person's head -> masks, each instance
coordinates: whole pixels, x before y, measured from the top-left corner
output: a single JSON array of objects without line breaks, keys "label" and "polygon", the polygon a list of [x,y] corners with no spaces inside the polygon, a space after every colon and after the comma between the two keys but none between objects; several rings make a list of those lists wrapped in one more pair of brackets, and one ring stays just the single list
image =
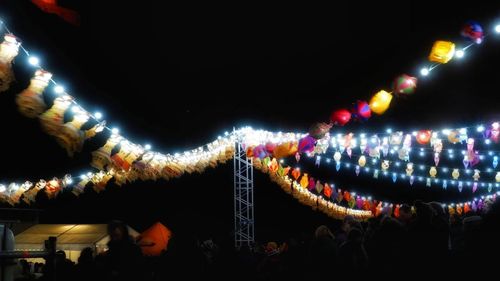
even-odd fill
[{"label": "person's head", "polygon": [[330,230],[327,226],[323,225],[322,225],[318,227],[315,232],[315,237],[316,239],[324,237],[328,237],[333,239],[334,237]]},{"label": "person's head", "polygon": [[353,222],[355,221],[354,217],[350,215],[346,215],[344,219],[341,226],[342,231],[346,232],[344,233],[349,233],[350,230]]},{"label": "person's head", "polygon": [[358,227],[355,227],[351,228],[348,234],[347,239],[347,240],[352,242],[361,243],[362,241],[363,236],[362,231],[357,228]]},{"label": "person's head", "polygon": [[62,250],[57,250],[59,251],[56,251],[55,257],[55,261],[57,262],[61,262],[65,261],[66,257],[66,253]]},{"label": "person's head", "polygon": [[417,220],[424,222],[430,222],[435,213],[433,209],[430,205],[419,200],[416,200],[414,206],[415,204]]},{"label": "person's head", "polygon": [[445,216],[445,212],[443,207],[441,203],[437,202],[433,201],[435,202],[430,202],[429,204],[437,216],[441,217]]},{"label": "person's head", "polygon": [[412,217],[413,217],[411,208],[412,207],[407,204],[403,204],[400,206],[399,213],[399,219],[404,222],[408,222],[411,221]]},{"label": "person's head", "polygon": [[90,247],[86,247],[81,251],[80,256],[78,259],[78,263],[87,262],[92,262],[93,260],[93,249]]},{"label": "person's head", "polygon": [[113,221],[108,224],[108,235],[110,236],[110,240],[113,241],[121,241],[129,239],[129,232],[127,227],[123,222],[119,221]]}]

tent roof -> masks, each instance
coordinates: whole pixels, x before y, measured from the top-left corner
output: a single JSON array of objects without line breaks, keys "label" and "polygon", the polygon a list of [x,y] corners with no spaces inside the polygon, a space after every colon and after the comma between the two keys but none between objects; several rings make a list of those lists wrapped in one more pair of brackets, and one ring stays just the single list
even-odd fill
[{"label": "tent roof", "polygon": [[[15,237],[16,244],[43,244],[45,240],[47,240],[49,236],[53,236],[57,237],[57,244],[92,244],[98,242],[107,236],[107,224],[39,224],[31,227],[17,235]],[[129,231],[132,236],[136,236],[137,232],[129,227]]]}]

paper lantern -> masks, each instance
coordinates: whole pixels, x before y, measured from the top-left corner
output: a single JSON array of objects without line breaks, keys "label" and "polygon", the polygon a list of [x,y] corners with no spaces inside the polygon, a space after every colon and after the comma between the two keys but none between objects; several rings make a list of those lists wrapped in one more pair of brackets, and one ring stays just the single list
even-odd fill
[{"label": "paper lantern", "polygon": [[392,94],[387,92],[383,90],[381,90],[372,97],[369,104],[371,111],[379,115],[383,114],[389,107],[390,104],[392,99]]},{"label": "paper lantern", "polygon": [[464,26],[461,31],[461,35],[477,44],[481,43],[484,37],[484,33],[482,28],[480,24],[478,22],[474,21],[468,21]]},{"label": "paper lantern", "polygon": [[47,182],[45,187],[45,191],[48,196],[49,199],[53,199],[58,193],[61,189],[61,185],[59,179],[55,178],[53,178],[53,179]]},{"label": "paper lantern", "polygon": [[304,188],[307,188],[309,185],[309,181],[307,172],[306,174],[305,172],[302,176],[301,180],[300,181],[300,186]]},{"label": "paper lantern", "polygon": [[292,173],[292,177],[296,180],[300,177],[301,173],[299,168],[294,168],[296,169],[293,169]]},{"label": "paper lantern", "polygon": [[110,155],[114,147],[120,142],[121,138],[122,137],[111,136],[107,141],[104,146],[95,151],[92,152],[92,157],[91,166],[99,170],[104,170],[108,168],[111,163],[111,160]]},{"label": "paper lantern", "polygon": [[264,145],[259,145],[253,148],[253,156],[262,159],[269,155],[268,154],[266,149]]},{"label": "paper lantern", "polygon": [[383,171],[387,171],[388,167],[389,169],[390,164],[389,160],[383,160],[381,163],[381,170]]},{"label": "paper lantern", "polygon": [[278,159],[288,157],[295,154],[298,150],[298,143],[296,142],[286,142],[276,146],[276,147],[273,152],[273,156]]},{"label": "paper lantern", "polygon": [[413,172],[414,172],[413,163],[409,162],[411,163],[407,163],[406,172],[407,176],[412,176]]},{"label": "paper lantern", "polygon": [[137,244],[141,247],[142,253],[146,256],[158,256],[162,254],[167,249],[168,243],[172,235],[172,233],[169,229],[159,222],[158,222],[140,234],[137,238]]},{"label": "paper lantern", "polygon": [[432,135],[432,131],[428,130],[421,130],[417,132],[416,140],[417,142],[422,145],[428,144],[430,140]]},{"label": "paper lantern", "polygon": [[433,46],[431,52],[429,56],[429,61],[444,64],[451,60],[453,58],[455,51],[455,44],[451,42],[445,41],[436,41]]},{"label": "paper lantern", "polygon": [[480,177],[480,171],[476,169],[474,171],[473,177],[474,181],[478,181]]},{"label": "paper lantern", "polygon": [[437,171],[436,167],[431,167],[429,171],[429,175],[433,178],[435,178],[437,174]]},{"label": "paper lantern", "polygon": [[366,157],[363,155],[362,154],[358,160],[358,163],[360,167],[364,167],[366,164]]},{"label": "paper lantern", "polygon": [[319,123],[315,123],[309,130],[309,135],[314,138],[317,139],[322,139],[330,130],[333,124]]},{"label": "paper lantern", "polygon": [[417,83],[417,78],[404,74],[401,75],[397,77],[396,77],[393,83],[393,89],[394,93],[398,94],[407,95],[413,94],[415,91]]},{"label": "paper lantern", "polygon": [[455,130],[451,131],[448,135],[448,141],[453,144],[455,144],[459,142],[460,142],[460,135],[459,131]]},{"label": "paper lantern", "polygon": [[500,172],[497,172],[495,176],[495,178],[496,182],[500,182]]},{"label": "paper lantern", "polygon": [[403,139],[403,133],[401,132],[395,132],[390,135],[390,144],[393,145],[400,145]]},{"label": "paper lantern", "polygon": [[62,96],[55,99],[53,104],[51,108],[39,116],[42,129],[48,134],[53,136],[58,134],[63,124],[65,111],[71,106],[72,102],[70,96]]},{"label": "paper lantern", "polygon": [[14,35],[10,34],[6,34],[4,37],[4,41],[0,44],[0,92],[6,91],[9,87],[11,82],[13,81],[14,77],[12,70],[12,63],[13,59],[17,56],[19,49],[20,43]]},{"label": "paper lantern", "polygon": [[87,114],[76,114],[71,122],[64,124],[60,129],[57,135],[55,135],[56,140],[60,145],[66,149],[68,156],[72,157],[75,152],[80,152],[82,148],[85,137],[85,133],[80,130],[81,126],[88,121],[89,117]]},{"label": "paper lantern", "polygon": [[336,124],[340,126],[343,126],[349,122],[351,118],[351,114],[348,110],[344,109],[340,109],[333,112],[330,119],[332,123]]},{"label": "paper lantern", "polygon": [[29,87],[20,93],[16,98],[16,102],[19,110],[21,114],[25,116],[30,118],[34,118],[41,114],[47,108],[43,100],[42,94],[45,89],[48,85],[53,74],[42,70],[37,70],[33,78],[31,79]]},{"label": "paper lantern", "polygon": [[365,121],[371,117],[371,110],[369,104],[365,101],[358,100],[354,105],[351,111],[352,112],[352,116],[357,119],[363,121]]},{"label": "paper lantern", "polygon": [[312,137],[308,135],[308,136],[305,137],[299,140],[298,148],[298,152],[301,153],[309,153],[313,151],[315,146],[316,140]]}]

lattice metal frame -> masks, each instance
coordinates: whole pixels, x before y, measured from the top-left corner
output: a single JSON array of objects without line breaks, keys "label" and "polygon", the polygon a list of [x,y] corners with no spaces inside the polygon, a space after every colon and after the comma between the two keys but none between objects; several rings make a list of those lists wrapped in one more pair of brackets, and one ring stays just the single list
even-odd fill
[{"label": "lattice metal frame", "polygon": [[252,159],[247,158],[246,152],[241,143],[237,139],[235,142],[234,167],[234,218],[235,240],[235,244],[236,248],[240,248],[243,245],[253,246],[254,242],[254,203],[253,188],[254,188]]}]

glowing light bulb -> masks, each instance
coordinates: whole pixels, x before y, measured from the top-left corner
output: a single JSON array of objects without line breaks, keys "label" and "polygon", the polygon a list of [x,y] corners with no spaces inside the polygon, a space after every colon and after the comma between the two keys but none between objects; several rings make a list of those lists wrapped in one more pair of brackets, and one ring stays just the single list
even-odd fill
[{"label": "glowing light bulb", "polygon": [[112,128],[112,130],[111,130],[113,134],[118,134],[119,133],[119,129],[115,127],[116,128]]},{"label": "glowing light bulb", "polygon": [[496,33],[500,33],[500,24],[499,24],[495,26],[495,31]]},{"label": "glowing light bulb", "polygon": [[102,113],[98,112],[96,112],[95,111],[94,116],[97,120],[99,120],[103,117]]},{"label": "glowing light bulb", "polygon": [[457,50],[455,53],[455,57],[458,58],[463,58],[465,53],[464,52],[463,50]]},{"label": "glowing light bulb", "polygon": [[54,89],[55,93],[60,94],[64,93],[65,91],[64,87],[63,87],[59,85],[57,86],[55,86]]},{"label": "glowing light bulb", "polygon": [[146,144],[145,147],[146,150],[149,150],[153,147],[149,144]]},{"label": "glowing light bulb", "polygon": [[35,56],[30,56],[28,59],[28,61],[31,65],[36,66],[38,66],[40,62],[39,58]]},{"label": "glowing light bulb", "polygon": [[477,132],[483,132],[485,130],[484,126],[481,125],[477,127]]},{"label": "glowing light bulb", "polygon": [[423,68],[420,70],[420,74],[423,76],[427,76],[429,73],[430,72],[428,68]]}]

